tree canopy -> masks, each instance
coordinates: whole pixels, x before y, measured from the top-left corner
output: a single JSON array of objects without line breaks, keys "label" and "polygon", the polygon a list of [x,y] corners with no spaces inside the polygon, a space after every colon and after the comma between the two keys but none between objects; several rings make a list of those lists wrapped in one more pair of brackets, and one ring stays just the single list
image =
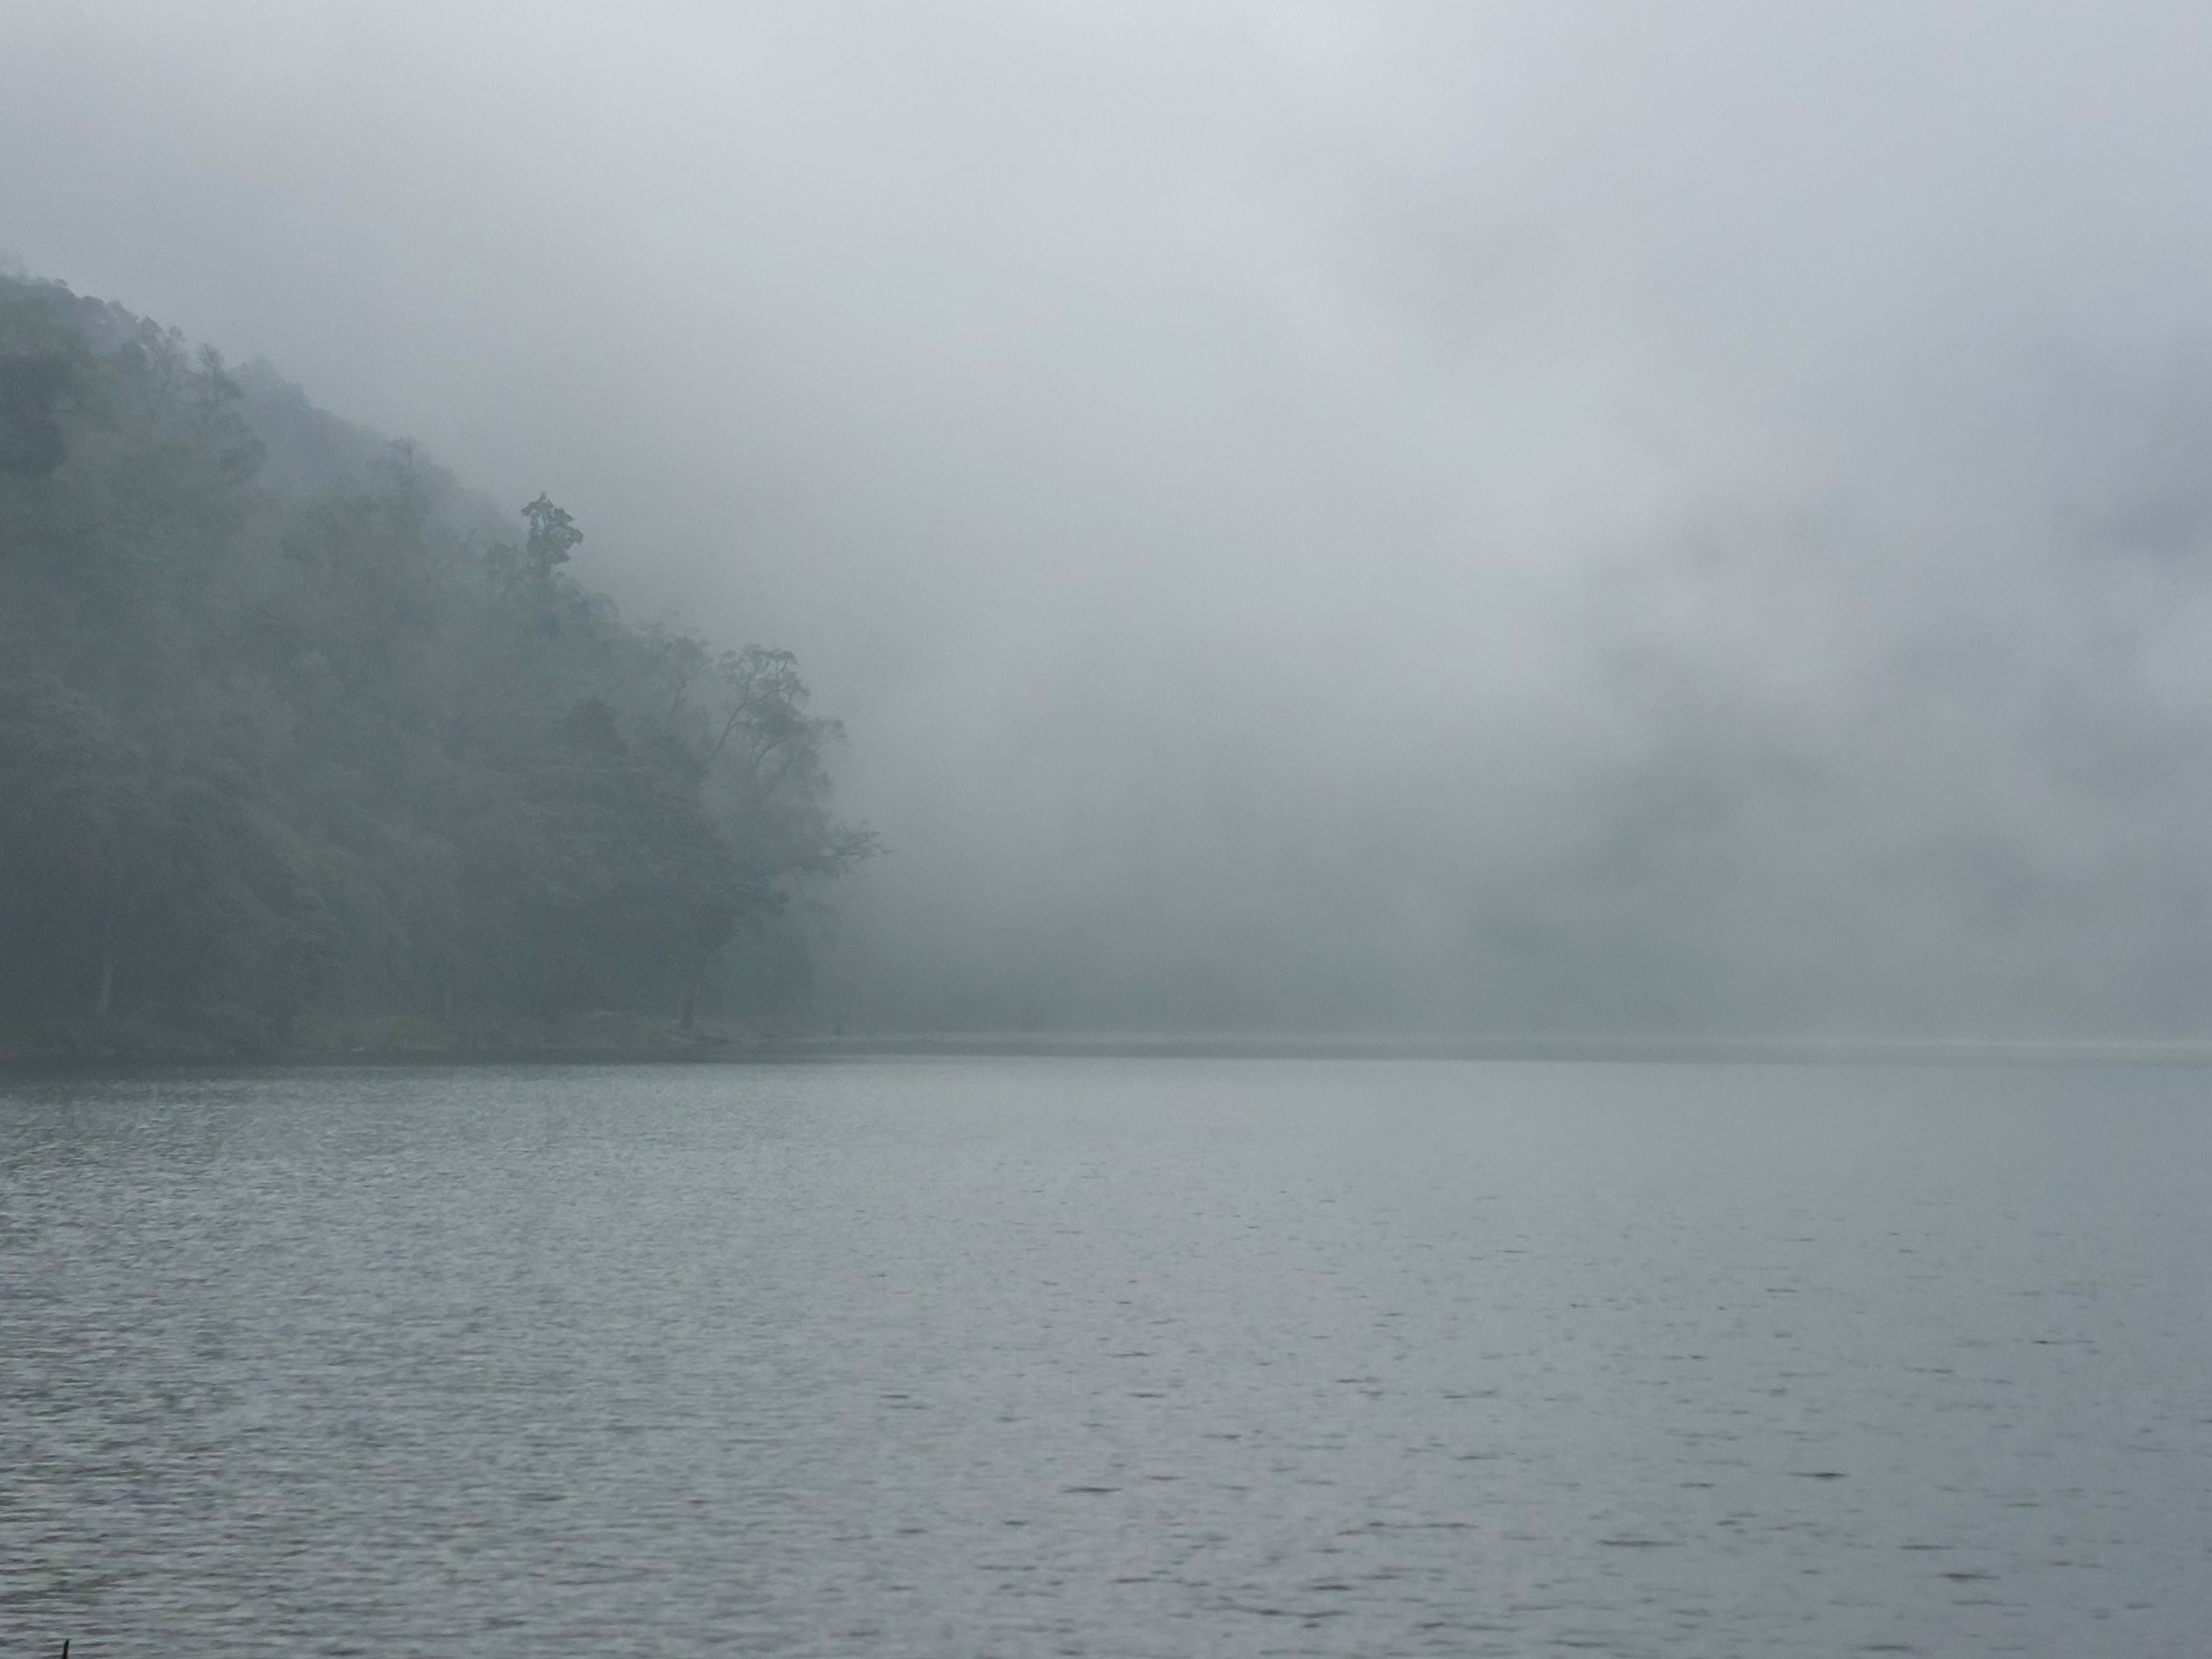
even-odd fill
[{"label": "tree canopy", "polygon": [[412,445],[371,442],[260,368],[242,371],[120,309],[50,284],[0,279],[0,1028],[136,1017],[280,1041],[305,1018],[415,1017],[452,1029],[598,1011],[784,1021],[804,1017],[809,992],[807,918],[822,885],[876,851],[873,832],[835,816],[828,764],[842,729],[816,713],[792,653],[759,646],[725,650],[683,630],[635,626],[571,573],[585,532],[545,493],[523,507],[515,536]]}]

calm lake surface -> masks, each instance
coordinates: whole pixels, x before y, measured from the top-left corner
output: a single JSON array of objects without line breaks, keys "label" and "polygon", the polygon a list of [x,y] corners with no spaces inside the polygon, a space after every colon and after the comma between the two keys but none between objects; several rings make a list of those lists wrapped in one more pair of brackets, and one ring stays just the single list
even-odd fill
[{"label": "calm lake surface", "polygon": [[1094,1059],[898,1060],[772,1066],[381,1070],[0,1081],[0,1653],[154,1654],[584,1655],[1850,1654],[2204,1655],[2212,1627],[2212,1072],[2184,1070]]}]

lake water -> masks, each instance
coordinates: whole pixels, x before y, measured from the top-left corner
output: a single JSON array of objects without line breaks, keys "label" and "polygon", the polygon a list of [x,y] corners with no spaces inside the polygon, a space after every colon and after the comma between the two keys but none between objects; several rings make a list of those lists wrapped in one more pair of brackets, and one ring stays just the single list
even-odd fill
[{"label": "lake water", "polygon": [[146,1654],[609,1655],[1853,1654],[2204,1655],[2212,1618],[2212,1073],[2177,1069],[1924,1069],[1041,1058],[702,1067],[291,1071],[0,1082],[0,1653]]}]

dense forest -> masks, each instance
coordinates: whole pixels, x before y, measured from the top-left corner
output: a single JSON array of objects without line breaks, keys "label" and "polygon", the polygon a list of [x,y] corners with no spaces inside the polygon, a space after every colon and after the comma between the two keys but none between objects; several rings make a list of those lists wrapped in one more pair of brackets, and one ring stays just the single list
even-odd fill
[{"label": "dense forest", "polygon": [[840,729],[813,713],[794,658],[776,648],[720,649],[683,630],[632,624],[570,569],[584,536],[569,515],[544,494],[504,520],[407,444],[386,444],[325,414],[260,365],[239,370],[153,324],[52,284],[0,278],[0,1047],[29,1048],[527,1045],[588,1015],[629,1015],[672,1033],[715,1024],[761,1028],[808,1017],[810,931],[822,884],[876,851],[872,832],[835,817],[826,762]]}]

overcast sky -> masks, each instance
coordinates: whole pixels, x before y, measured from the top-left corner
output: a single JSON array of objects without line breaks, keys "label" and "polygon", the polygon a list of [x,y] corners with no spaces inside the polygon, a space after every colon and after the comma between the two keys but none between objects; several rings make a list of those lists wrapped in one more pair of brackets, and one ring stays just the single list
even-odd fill
[{"label": "overcast sky", "polygon": [[857,1018],[905,1024],[1397,1025],[1594,1029],[2201,1033],[2212,1028],[2205,853],[2212,409],[2212,9],[2180,3],[1536,4],[1113,0],[651,5],[0,0],[0,245],[24,265],[281,369],[328,408],[423,443],[502,502],[551,490],[589,533],[579,568],[638,614],[799,649],[823,706],[852,727],[845,792],[895,849],[849,898],[838,993]]}]

